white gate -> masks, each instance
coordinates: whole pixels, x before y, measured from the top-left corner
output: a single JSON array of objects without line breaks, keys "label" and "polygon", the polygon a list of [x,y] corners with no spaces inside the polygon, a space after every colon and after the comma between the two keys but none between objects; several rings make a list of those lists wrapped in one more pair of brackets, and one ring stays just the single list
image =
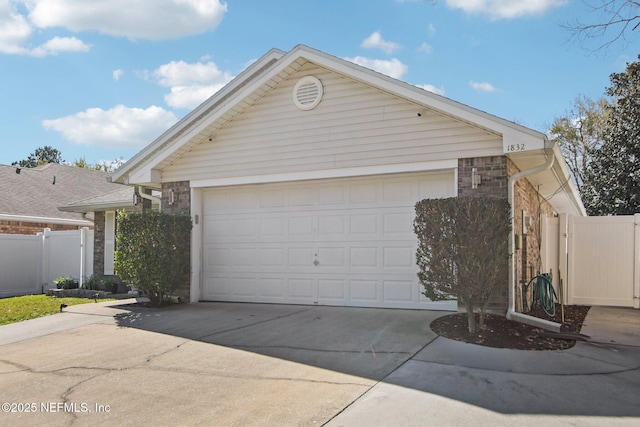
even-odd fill
[{"label": "white gate", "polygon": [[544,271],[553,268],[554,273],[559,270],[564,286],[564,293],[568,304],[615,306],[640,308],[640,231],[637,226],[640,222],[640,213],[633,216],[577,217],[562,215],[558,218],[546,220],[545,246],[547,255],[543,257]]}]

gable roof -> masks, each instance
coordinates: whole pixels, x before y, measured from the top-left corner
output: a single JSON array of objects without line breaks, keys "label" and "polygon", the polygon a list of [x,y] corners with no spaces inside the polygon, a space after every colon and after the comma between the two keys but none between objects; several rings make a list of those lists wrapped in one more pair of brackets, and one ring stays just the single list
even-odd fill
[{"label": "gable roof", "polygon": [[107,181],[108,173],[100,171],[50,163],[36,168],[22,168],[14,166],[0,165],[0,219],[15,219],[48,222],[54,221],[87,225],[93,224],[80,213],[59,211],[59,207],[73,202],[80,199],[84,199],[111,192],[118,186]]},{"label": "gable roof", "polygon": [[[433,110],[502,136],[504,151],[521,171],[543,163],[553,145],[548,142],[544,134],[516,124],[361,66],[300,44],[288,52],[272,49],[227,85],[195,109],[113,173],[113,182],[128,183],[156,187],[160,185],[161,171],[195,146],[205,141],[228,122],[251,106],[268,92],[309,62],[329,70],[383,91],[427,109]],[[557,211],[584,215],[584,208],[569,177],[565,162],[560,155],[550,179],[568,190],[555,198],[555,202],[561,207]],[[523,153],[511,154],[508,147],[524,147]]]}]

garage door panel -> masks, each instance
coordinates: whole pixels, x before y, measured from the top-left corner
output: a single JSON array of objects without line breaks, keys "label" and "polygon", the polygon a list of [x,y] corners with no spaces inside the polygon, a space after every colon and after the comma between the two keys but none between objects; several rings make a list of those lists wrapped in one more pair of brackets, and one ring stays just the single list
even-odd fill
[{"label": "garage door panel", "polygon": [[317,252],[318,266],[329,267],[336,267],[343,268],[347,265],[346,252],[343,247],[319,247]]},{"label": "garage door panel", "polygon": [[362,302],[373,303],[379,300],[378,293],[378,282],[375,280],[350,280],[349,286],[351,298],[350,301],[355,303],[356,302]]},{"label": "garage door panel", "polygon": [[346,286],[346,281],[343,279],[332,279],[318,279],[318,302],[321,304],[338,304],[342,305],[344,301],[348,296]]},{"label": "garage door panel", "polygon": [[353,268],[369,268],[376,267],[379,263],[379,257],[378,252],[379,252],[377,247],[351,247],[349,252],[350,256],[350,266]]},{"label": "garage door panel", "polygon": [[414,203],[413,181],[403,180],[391,180],[383,184],[383,195],[382,199],[385,204],[399,204],[396,202],[402,202],[405,204],[410,204]]},{"label": "garage door panel", "polygon": [[254,296],[258,295],[257,288],[258,283],[256,278],[251,276],[242,276],[238,277],[234,277],[232,283],[230,290],[232,295],[238,297]]},{"label": "garage door panel", "polygon": [[413,231],[414,205],[427,194],[453,195],[455,173],[450,172],[342,179],[220,188],[204,192],[203,297],[207,300],[339,305],[371,307],[429,308],[455,309],[456,303],[434,304],[420,293],[415,262],[416,238]]},{"label": "garage door panel", "polygon": [[231,296],[230,290],[231,284],[231,278],[227,276],[221,275],[207,275],[204,279],[205,283],[204,290],[204,295],[206,299],[216,300],[220,300],[229,301],[229,297]]},{"label": "garage door panel", "polygon": [[377,237],[378,233],[379,214],[354,214],[350,216],[350,235],[357,235],[360,237],[366,235]]},{"label": "garage door panel", "polygon": [[374,182],[369,182],[365,183],[361,182],[357,182],[350,186],[350,195],[349,199],[351,203],[355,205],[372,204],[378,202],[378,191],[379,185]]},{"label": "garage door panel", "polygon": [[308,268],[312,266],[314,261],[315,247],[292,247],[288,249],[288,266],[294,268],[298,267]]},{"label": "garage door panel", "polygon": [[205,248],[205,259],[207,264],[213,267],[221,267],[229,265],[231,262],[231,258],[230,254],[231,250],[226,248]]},{"label": "garage door panel", "polygon": [[240,267],[254,267],[258,259],[257,254],[257,249],[253,248],[237,248],[232,250],[230,255],[231,257],[230,261],[232,265]]},{"label": "garage door panel", "polygon": [[314,288],[314,280],[309,278],[301,277],[293,277],[288,280],[288,293],[289,297],[293,300],[297,300],[307,304],[311,304],[315,302]]},{"label": "garage door panel", "polygon": [[403,213],[387,213],[383,214],[383,233],[390,238],[395,239],[401,238],[407,240],[414,237],[413,222],[414,214],[405,212]]},{"label": "garage door panel", "polygon": [[413,267],[415,263],[414,249],[410,246],[405,246],[401,247],[385,247],[383,250],[383,269],[390,269],[399,268],[405,271],[409,268]]},{"label": "garage door panel", "polygon": [[411,303],[414,301],[415,293],[415,289],[414,282],[410,280],[401,281],[397,280],[386,280],[383,282],[384,302],[407,303]]},{"label": "garage door panel", "polygon": [[288,192],[288,202],[289,206],[293,207],[297,207],[314,206],[316,199],[316,191],[308,185],[303,185],[296,188],[291,188]]},{"label": "garage door panel", "polygon": [[307,237],[315,235],[316,223],[316,217],[307,215],[305,216],[293,216],[288,219],[288,235],[292,237]]},{"label": "garage door panel", "polygon": [[342,215],[324,215],[318,217],[318,235],[321,237],[328,237],[342,239],[344,238],[346,230],[346,218]]},{"label": "garage door panel", "polygon": [[281,217],[271,217],[269,218],[264,218],[260,219],[260,236],[269,238],[270,237],[274,237],[281,240],[284,233],[286,223],[285,218]]},{"label": "garage door panel", "polygon": [[346,190],[343,185],[327,185],[319,188],[318,193],[318,206],[323,207],[344,206],[346,199],[345,194]]},{"label": "garage door panel", "polygon": [[286,298],[286,285],[283,279],[281,278],[261,277],[260,280],[261,285],[259,289],[258,296],[268,298],[279,300]]}]

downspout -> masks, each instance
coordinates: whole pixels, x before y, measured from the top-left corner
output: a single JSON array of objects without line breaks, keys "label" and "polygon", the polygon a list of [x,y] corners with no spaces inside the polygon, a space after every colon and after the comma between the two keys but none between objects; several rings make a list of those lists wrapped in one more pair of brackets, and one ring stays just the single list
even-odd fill
[{"label": "downspout", "polygon": [[524,314],[515,311],[515,290],[516,284],[514,283],[515,271],[515,261],[513,256],[515,245],[515,220],[514,222],[515,208],[515,182],[522,178],[550,169],[554,163],[555,157],[552,149],[545,148],[545,152],[549,155],[545,163],[533,168],[515,174],[508,179],[508,202],[512,209],[511,222],[511,229],[509,237],[509,252],[508,289],[509,304],[506,316],[507,319],[517,321],[531,326],[538,327],[557,332],[559,332],[561,325],[557,323]]},{"label": "downspout", "polygon": [[160,197],[153,196],[148,194],[144,192],[142,187],[138,187],[139,190],[138,193],[139,196],[144,199],[150,200],[153,204],[154,202],[160,205],[162,200]]}]

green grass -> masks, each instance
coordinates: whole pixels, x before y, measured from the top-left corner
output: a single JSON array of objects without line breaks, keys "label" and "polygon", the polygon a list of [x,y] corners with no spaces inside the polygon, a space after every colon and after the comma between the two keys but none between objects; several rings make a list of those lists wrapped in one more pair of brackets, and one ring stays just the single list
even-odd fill
[{"label": "green grass", "polygon": [[[33,295],[29,296],[23,296],[0,299],[0,325],[18,322],[57,313],[60,312],[60,305],[64,303],[68,306],[89,303],[95,302],[91,299],[64,297],[66,298],[55,298],[44,295]],[[108,301],[106,300],[97,300],[100,301]]]}]

